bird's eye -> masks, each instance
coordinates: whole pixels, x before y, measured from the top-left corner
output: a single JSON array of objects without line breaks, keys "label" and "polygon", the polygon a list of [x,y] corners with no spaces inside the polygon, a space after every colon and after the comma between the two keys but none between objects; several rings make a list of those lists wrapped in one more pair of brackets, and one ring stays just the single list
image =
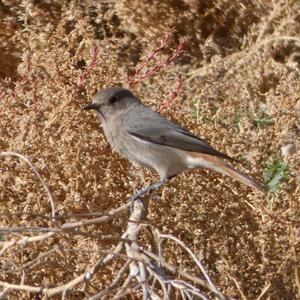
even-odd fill
[{"label": "bird's eye", "polygon": [[109,106],[110,105],[113,105],[115,103],[119,100],[117,96],[111,96],[108,101]]}]

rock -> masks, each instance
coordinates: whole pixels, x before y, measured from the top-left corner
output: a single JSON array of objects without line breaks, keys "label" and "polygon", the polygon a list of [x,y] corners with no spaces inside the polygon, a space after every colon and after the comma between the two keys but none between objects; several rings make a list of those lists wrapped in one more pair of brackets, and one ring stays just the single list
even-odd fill
[{"label": "rock", "polygon": [[291,156],[296,153],[296,148],[295,144],[291,143],[289,144],[288,144],[284,146],[281,147],[282,154],[284,157],[288,157]]}]

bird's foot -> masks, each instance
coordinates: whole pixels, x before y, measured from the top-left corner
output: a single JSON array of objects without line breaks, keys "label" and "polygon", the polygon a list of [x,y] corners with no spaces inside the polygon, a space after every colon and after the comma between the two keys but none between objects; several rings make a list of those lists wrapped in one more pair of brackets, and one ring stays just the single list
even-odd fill
[{"label": "bird's foot", "polygon": [[146,193],[151,193],[156,190],[160,188],[162,186],[169,181],[170,178],[165,178],[146,187],[141,189],[142,190],[137,191],[134,195],[129,198],[129,201],[131,201],[131,208],[133,211],[133,208],[135,200],[136,200]]}]

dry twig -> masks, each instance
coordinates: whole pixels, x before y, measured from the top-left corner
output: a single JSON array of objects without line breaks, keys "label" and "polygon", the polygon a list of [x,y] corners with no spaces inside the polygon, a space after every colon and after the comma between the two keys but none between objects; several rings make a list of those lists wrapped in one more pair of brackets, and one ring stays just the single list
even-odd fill
[{"label": "dry twig", "polygon": [[[202,299],[207,299],[204,291],[201,291],[200,287],[204,287],[214,293],[217,299],[225,299],[225,296],[215,287],[201,263],[187,246],[174,236],[162,234],[155,228],[157,240],[153,242],[158,244],[159,254],[157,254],[144,250],[142,245],[139,244],[139,237],[141,229],[148,224],[144,222],[145,216],[145,209],[144,204],[140,199],[144,194],[152,191],[162,186],[166,181],[153,184],[149,187],[142,190],[134,195],[131,199],[135,203],[130,202],[100,217],[84,221],[73,223],[67,223],[57,228],[49,228],[47,233],[33,237],[26,237],[18,241],[14,240],[5,242],[1,253],[14,245],[36,240],[42,240],[61,232],[68,232],[76,234],[80,234],[80,232],[74,230],[86,225],[97,224],[100,222],[106,222],[113,218],[117,218],[126,210],[132,206],[132,210],[126,229],[119,240],[119,244],[113,248],[109,253],[98,261],[94,266],[72,280],[60,286],[49,288],[31,286],[22,284],[18,285],[5,282],[0,282],[0,286],[4,287],[3,294],[15,289],[35,293],[39,293],[44,295],[44,299],[49,298],[61,294],[64,298],[68,291],[78,285],[83,285],[83,290],[86,290],[88,284],[99,270],[112,261],[116,257],[123,256],[126,260],[115,277],[111,284],[90,298],[94,300],[107,298],[118,299],[134,289],[140,289],[144,299],[158,299],[161,292],[163,293],[165,299],[170,299],[177,289],[184,297],[191,298],[196,296]],[[200,279],[186,272],[181,271],[165,262],[161,239],[170,239],[174,241],[186,250],[192,257],[204,275],[204,279]],[[48,251],[19,268],[11,271],[23,270],[27,268],[31,268],[39,263],[40,260],[54,254],[59,248],[55,247]],[[40,232],[47,231],[47,228],[31,227],[33,228],[24,228],[6,229],[5,233],[19,232],[19,233],[27,231],[36,232]],[[166,275],[164,269],[172,273],[173,279]],[[121,253],[125,251],[125,256]],[[127,278],[124,280],[127,272]],[[196,284],[200,284],[199,288]]]},{"label": "dry twig", "polygon": [[51,213],[52,221],[54,222],[56,221],[55,216],[56,218],[55,208],[54,197],[51,192],[50,189],[40,174],[37,169],[32,162],[28,158],[21,154],[14,152],[1,152],[0,155],[0,157],[15,157],[20,159],[30,166],[30,167],[33,171],[39,180],[42,184],[48,196],[51,206]]}]

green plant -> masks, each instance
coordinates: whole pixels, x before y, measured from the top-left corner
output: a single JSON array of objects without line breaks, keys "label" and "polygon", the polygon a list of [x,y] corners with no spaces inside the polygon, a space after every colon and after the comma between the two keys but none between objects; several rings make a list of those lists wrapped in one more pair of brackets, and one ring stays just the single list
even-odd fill
[{"label": "green plant", "polygon": [[193,106],[191,110],[191,114],[192,118],[197,120],[197,124],[199,121],[199,116],[201,112],[200,106],[201,102],[202,101],[198,99],[194,99],[192,100]]},{"label": "green plant", "polygon": [[270,126],[274,124],[274,121],[267,115],[266,117],[262,118],[257,118],[253,120],[255,125],[258,126]]},{"label": "green plant", "polygon": [[267,165],[264,175],[264,180],[268,187],[271,194],[275,194],[277,191],[279,187],[281,181],[288,176],[289,171],[289,167],[288,164],[278,159],[276,159],[271,163]]}]

